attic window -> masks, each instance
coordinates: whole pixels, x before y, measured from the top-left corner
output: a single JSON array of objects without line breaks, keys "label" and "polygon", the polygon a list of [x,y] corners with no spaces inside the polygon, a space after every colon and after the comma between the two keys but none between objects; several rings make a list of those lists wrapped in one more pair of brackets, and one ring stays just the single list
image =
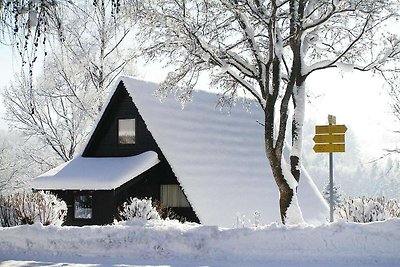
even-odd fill
[{"label": "attic window", "polygon": [[92,195],[77,195],[75,196],[74,205],[74,217],[77,219],[92,219]]},{"label": "attic window", "polygon": [[121,144],[135,144],[135,119],[119,119],[118,122],[118,143]]},{"label": "attic window", "polygon": [[169,184],[167,185],[161,185],[160,190],[160,196],[161,202],[164,206],[169,207],[190,207],[190,205],[186,197],[182,191],[179,185],[173,184]]}]

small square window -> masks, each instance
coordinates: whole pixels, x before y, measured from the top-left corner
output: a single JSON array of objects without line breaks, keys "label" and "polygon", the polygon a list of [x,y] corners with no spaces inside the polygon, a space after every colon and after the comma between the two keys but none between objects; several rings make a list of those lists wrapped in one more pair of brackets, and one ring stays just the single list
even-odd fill
[{"label": "small square window", "polygon": [[182,191],[179,185],[173,184],[169,184],[167,185],[161,185],[160,190],[160,196],[161,202],[164,206],[169,207],[190,207],[190,205],[186,197]]},{"label": "small square window", "polygon": [[118,143],[121,144],[135,144],[135,119],[119,119],[118,122]]},{"label": "small square window", "polygon": [[90,195],[77,195],[75,196],[74,207],[74,217],[77,219],[92,219],[92,196]]}]

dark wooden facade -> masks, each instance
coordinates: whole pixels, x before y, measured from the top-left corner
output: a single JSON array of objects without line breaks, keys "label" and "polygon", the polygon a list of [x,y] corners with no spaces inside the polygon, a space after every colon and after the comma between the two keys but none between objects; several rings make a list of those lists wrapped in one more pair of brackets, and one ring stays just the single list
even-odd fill
[{"label": "dark wooden facade", "polygon": [[[67,203],[68,209],[67,225],[89,225],[93,224],[100,225],[111,223],[117,215],[118,207],[130,197],[147,198],[151,197],[155,201],[160,201],[160,186],[163,184],[179,184],[177,179],[169,164],[146,125],[143,119],[121,81],[111,99],[94,131],[83,153],[82,157],[115,157],[134,156],[147,151],[155,151],[158,155],[159,163],[137,177],[132,177],[132,180],[121,186],[113,190],[78,191],[74,190],[58,190],[52,191]],[[74,196],[83,194],[91,194],[93,207],[91,219],[75,219],[74,214]],[[135,119],[136,126],[135,131],[135,144],[123,145],[118,143],[118,119]],[[191,207],[171,208],[180,217],[193,222],[198,222],[200,221]]]}]

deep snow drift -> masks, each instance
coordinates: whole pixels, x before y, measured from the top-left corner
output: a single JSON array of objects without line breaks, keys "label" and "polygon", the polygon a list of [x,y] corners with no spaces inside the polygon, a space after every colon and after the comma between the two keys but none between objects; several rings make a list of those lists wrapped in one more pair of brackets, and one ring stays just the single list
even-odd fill
[{"label": "deep snow drift", "polygon": [[135,265],[192,266],[336,266],[340,265],[351,266],[400,266],[400,219],[393,219],[388,221],[364,224],[337,222],[316,227],[303,225],[289,227],[276,224],[261,227],[229,229],[193,224],[181,224],[174,221],[151,221],[147,223],[140,223],[103,226],[67,227],[44,227],[40,225],[0,228],[0,262],[0,266],[16,264],[13,260],[32,260],[31,266],[36,266],[49,262],[61,262],[110,265],[124,264]]}]

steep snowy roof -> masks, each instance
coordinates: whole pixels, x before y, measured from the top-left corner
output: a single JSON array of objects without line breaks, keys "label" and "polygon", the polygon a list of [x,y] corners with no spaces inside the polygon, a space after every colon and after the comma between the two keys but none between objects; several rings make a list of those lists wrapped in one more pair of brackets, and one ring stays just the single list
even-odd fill
[{"label": "steep snowy roof", "polygon": [[144,172],[155,165],[159,162],[157,153],[153,151],[148,151],[136,156],[112,158],[85,158],[80,156],[45,173],[33,180],[33,188],[46,190],[57,189],[82,190],[107,190],[114,189],[120,186]]},{"label": "steep snowy roof", "polygon": [[[259,107],[253,106],[248,109],[239,104],[226,111],[222,111],[216,107],[218,95],[201,91],[194,92],[192,102],[186,104],[184,110],[174,97],[169,97],[161,103],[154,93],[158,86],[154,83],[141,81],[128,77],[121,77],[114,85],[114,91],[119,83],[123,83],[153,136],[175,173],[194,210],[202,223],[207,224],[225,226],[232,226],[239,220],[254,220],[254,212],[260,212],[262,222],[280,221],[279,208],[279,194],[264,149],[264,135],[263,128],[258,122],[264,122],[262,111]],[[298,191],[299,203],[302,209],[304,219],[309,223],[325,221],[328,213],[328,207],[309,175],[303,171]]]}]

